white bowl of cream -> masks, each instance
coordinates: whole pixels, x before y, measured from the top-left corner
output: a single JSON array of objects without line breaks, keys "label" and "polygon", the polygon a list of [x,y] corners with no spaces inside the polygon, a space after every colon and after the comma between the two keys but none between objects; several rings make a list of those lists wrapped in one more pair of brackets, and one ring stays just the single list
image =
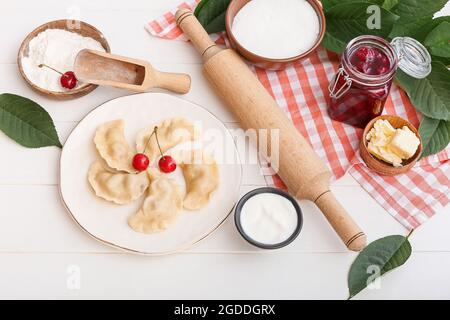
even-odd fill
[{"label": "white bowl of cream", "polygon": [[237,229],[244,239],[253,245],[265,249],[277,249],[286,246],[296,239],[301,230],[303,221],[301,210],[296,200],[284,191],[278,189],[266,187],[254,190],[246,194],[238,203],[235,210],[235,221]]},{"label": "white bowl of cream", "polygon": [[282,69],[297,61],[305,58],[319,46],[324,36],[326,27],[326,20],[321,3],[317,0],[232,0],[226,14],[226,28],[231,46],[249,61],[260,67],[271,69]]}]

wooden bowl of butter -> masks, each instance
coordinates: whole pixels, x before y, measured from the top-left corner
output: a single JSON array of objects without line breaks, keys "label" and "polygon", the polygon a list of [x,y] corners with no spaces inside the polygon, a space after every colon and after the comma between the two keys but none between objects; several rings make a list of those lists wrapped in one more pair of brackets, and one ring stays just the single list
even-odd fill
[{"label": "wooden bowl of butter", "polygon": [[360,154],[368,167],[381,175],[388,176],[393,176],[408,172],[416,163],[420,158],[423,149],[421,137],[417,129],[410,123],[406,120],[400,117],[391,115],[383,115],[372,120],[366,127],[363,134],[360,145]]}]

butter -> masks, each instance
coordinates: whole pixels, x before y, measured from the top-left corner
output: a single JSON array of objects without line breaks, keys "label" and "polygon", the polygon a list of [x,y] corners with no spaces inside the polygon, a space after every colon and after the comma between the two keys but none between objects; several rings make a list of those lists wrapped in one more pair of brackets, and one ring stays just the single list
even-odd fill
[{"label": "butter", "polygon": [[404,126],[402,129],[398,129],[396,132],[389,145],[390,149],[399,156],[403,159],[408,159],[412,158],[415,154],[420,144],[420,141],[414,133],[408,127]]},{"label": "butter", "polygon": [[401,167],[402,165],[402,159],[394,153],[390,151],[388,147],[378,147],[374,145],[369,143],[368,147],[368,151],[373,155],[379,159],[391,164],[395,167]]},{"label": "butter", "polygon": [[386,120],[379,120],[377,121],[376,121],[373,128],[371,129],[366,138],[369,141],[375,146],[384,147],[389,143],[392,137],[396,132],[395,128],[393,128],[391,124]]},{"label": "butter", "polygon": [[365,138],[369,142],[367,148],[370,153],[379,159],[391,164],[395,167],[399,167],[402,166],[402,160],[407,160],[414,156],[418,148],[420,141],[414,133],[406,126],[400,129],[396,129],[386,120],[377,120],[372,128]]}]

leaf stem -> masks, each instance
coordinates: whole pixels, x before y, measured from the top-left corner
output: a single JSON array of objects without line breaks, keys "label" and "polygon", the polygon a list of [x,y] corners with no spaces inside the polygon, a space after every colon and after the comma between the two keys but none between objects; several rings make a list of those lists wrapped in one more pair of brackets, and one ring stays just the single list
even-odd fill
[{"label": "leaf stem", "polygon": [[412,229],[407,236],[406,239],[409,239],[411,235],[412,235],[415,230],[416,229]]}]

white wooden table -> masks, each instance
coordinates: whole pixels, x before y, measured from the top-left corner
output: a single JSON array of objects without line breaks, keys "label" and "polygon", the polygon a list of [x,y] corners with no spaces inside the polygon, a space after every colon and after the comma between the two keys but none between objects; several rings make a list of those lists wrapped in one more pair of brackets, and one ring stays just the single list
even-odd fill
[{"label": "white wooden table", "polygon": [[[171,256],[153,258],[125,254],[96,242],[78,228],[65,211],[58,194],[58,164],[60,150],[53,148],[29,150],[19,146],[0,133],[0,298],[112,298],[165,299],[343,299],[347,297],[346,274],[356,254],[347,251],[320,213],[311,203],[301,202],[305,217],[302,234],[293,245],[280,251],[268,253],[255,250],[238,236],[231,218],[208,239],[187,252]],[[192,76],[193,89],[185,98],[206,107],[230,126],[237,126],[236,121],[209,89],[201,74],[200,58],[191,46],[181,42],[157,39],[148,35],[143,26],[150,18],[155,17],[177,4],[181,0],[129,0],[125,1],[91,0],[74,0],[69,7],[66,2],[54,0],[17,1],[0,1],[0,25],[2,44],[0,52],[0,92],[11,92],[31,98],[46,108],[55,120],[62,142],[70,131],[87,112],[109,99],[128,94],[115,89],[101,88],[81,99],[65,102],[52,101],[38,95],[29,89],[19,75],[16,60],[17,51],[22,40],[32,29],[45,22],[61,18],[77,18],[93,24],[105,34],[114,53],[147,59],[161,70],[187,72]],[[403,268],[384,277],[378,290],[365,290],[358,298],[379,299],[450,298],[450,215],[448,206],[411,236],[414,252],[410,260]],[[405,229],[386,212],[349,176],[345,176],[332,186],[339,199],[367,233],[371,241],[386,235],[406,233]],[[242,194],[265,183],[256,166],[245,166]],[[445,13],[450,14],[449,4]]]}]

